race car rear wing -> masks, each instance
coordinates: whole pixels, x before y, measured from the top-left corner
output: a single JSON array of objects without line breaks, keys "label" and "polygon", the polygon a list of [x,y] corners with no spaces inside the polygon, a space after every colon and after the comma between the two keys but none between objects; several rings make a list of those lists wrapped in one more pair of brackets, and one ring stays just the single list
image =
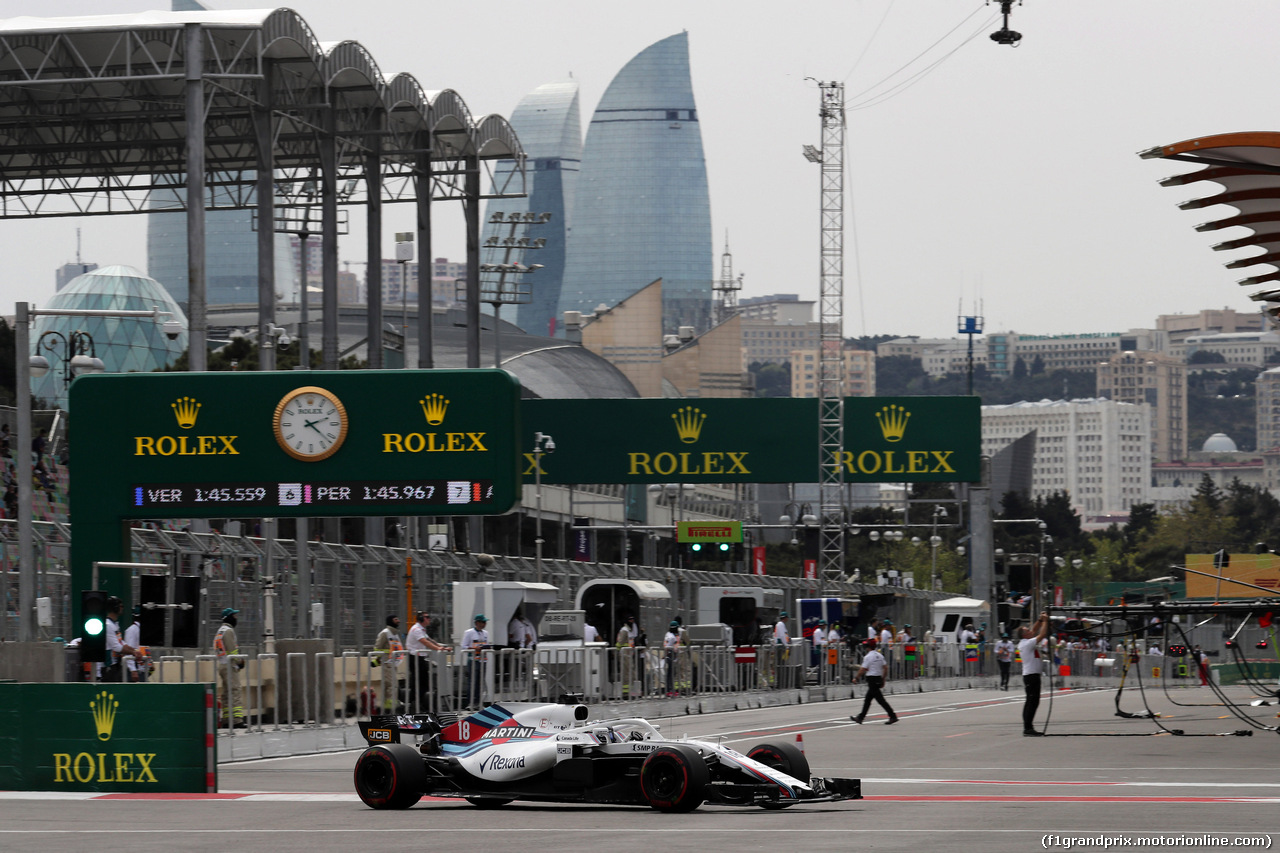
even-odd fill
[{"label": "race car rear wing", "polygon": [[[358,724],[362,737],[371,745],[402,742],[404,736],[413,736],[425,738],[434,738],[439,736],[445,727],[455,721],[428,713],[408,715],[373,715],[369,721],[360,721]],[[457,715],[442,715],[451,718]]]}]

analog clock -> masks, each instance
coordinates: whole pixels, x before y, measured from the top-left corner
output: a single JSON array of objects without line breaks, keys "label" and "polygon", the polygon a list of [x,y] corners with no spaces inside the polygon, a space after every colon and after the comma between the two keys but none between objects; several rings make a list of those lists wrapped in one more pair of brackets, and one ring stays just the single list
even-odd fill
[{"label": "analog clock", "polygon": [[284,451],[294,458],[304,461],[318,461],[328,458],[340,448],[347,434],[348,420],[345,407],[333,393],[317,386],[303,386],[287,393],[276,407],[273,419],[273,429],[277,440]]}]

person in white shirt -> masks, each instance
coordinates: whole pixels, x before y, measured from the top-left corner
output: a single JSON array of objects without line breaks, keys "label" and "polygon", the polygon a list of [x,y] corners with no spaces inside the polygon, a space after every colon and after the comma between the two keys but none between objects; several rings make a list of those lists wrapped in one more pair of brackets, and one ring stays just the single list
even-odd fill
[{"label": "person in white shirt", "polygon": [[663,643],[664,653],[666,697],[675,697],[675,676],[678,663],[681,642],[680,623],[674,620],[669,623],[669,630],[665,634]]},{"label": "person in white shirt", "polygon": [[864,677],[868,685],[863,707],[860,713],[850,718],[861,726],[873,701],[877,702],[889,715],[886,725],[898,723],[898,716],[885,699],[881,691],[887,672],[887,663],[881,652],[876,648],[877,644],[876,640],[869,639],[864,642],[868,649],[854,678],[855,682]]},{"label": "person in white shirt", "polygon": [[481,665],[482,659],[482,650],[490,644],[487,629],[488,618],[483,614],[477,614],[474,618],[474,627],[467,629],[462,636],[461,647],[469,653],[470,658],[466,670],[466,691],[470,704],[479,704],[483,684]]},{"label": "person in white shirt", "polygon": [[1007,634],[1003,634],[994,647],[995,656],[1000,672],[1000,690],[1007,690],[1015,646],[1010,640]]},{"label": "person in white shirt", "polygon": [[524,649],[536,646],[537,636],[532,623],[524,616],[522,608],[517,607],[507,627],[507,641],[510,648]]},{"label": "person in white shirt", "polygon": [[417,611],[415,624],[410,628],[405,641],[405,650],[408,655],[409,696],[416,697],[418,703],[415,707],[427,707],[429,700],[431,662],[427,656],[429,651],[452,651],[452,647],[443,645],[433,640],[428,633],[432,620],[430,614],[424,611]]},{"label": "person in white shirt", "polygon": [[820,620],[813,631],[811,637],[811,642],[814,650],[820,657],[824,652],[828,641],[827,624],[826,620]]},{"label": "person in white shirt", "polygon": [[1039,705],[1043,662],[1040,644],[1047,637],[1050,621],[1048,611],[1041,614],[1038,620],[1029,627],[1019,627],[1020,640],[1017,647],[1022,660],[1022,672],[1026,696],[1022,715],[1024,736],[1042,736],[1044,733],[1034,728],[1034,717]]},{"label": "person in white shirt", "polygon": [[779,613],[779,618],[774,627],[773,634],[773,639],[775,644],[789,645],[790,639],[786,621],[788,616],[788,612],[784,610]]},{"label": "person in white shirt", "polygon": [[[140,632],[140,619],[141,609],[139,605],[134,605],[132,611],[133,621],[125,630],[123,636],[123,643],[141,651]],[[148,663],[144,655],[141,660],[132,657],[125,659],[129,682],[146,682],[148,672]]]},{"label": "person in white shirt", "polygon": [[584,643],[589,643],[600,642],[600,636],[598,631],[595,626],[588,622],[584,624]]}]

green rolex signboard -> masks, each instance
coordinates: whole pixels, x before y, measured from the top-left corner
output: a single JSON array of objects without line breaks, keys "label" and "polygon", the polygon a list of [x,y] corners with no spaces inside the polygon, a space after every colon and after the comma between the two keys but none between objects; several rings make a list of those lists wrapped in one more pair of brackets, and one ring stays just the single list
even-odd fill
[{"label": "green rolex signboard", "polygon": [[518,449],[519,385],[511,375],[501,370],[361,371],[96,375],[78,378],[70,389],[76,482],[90,487],[72,495],[72,521],[120,518],[494,514],[508,510],[519,497]]},{"label": "green rolex signboard", "polygon": [[[540,458],[542,482],[555,484],[698,482],[724,483],[819,482],[818,400],[810,398],[527,400],[522,403],[523,448],[533,447],[535,431],[554,437],[557,450]],[[846,482],[977,481],[980,477],[980,400],[976,397],[882,397],[844,399],[844,448],[839,460]],[[536,474],[534,454],[525,451],[522,471],[527,482]]]},{"label": "green rolex signboard", "polygon": [[143,793],[208,793],[217,791],[212,684],[132,684],[24,683],[0,685],[0,753],[7,759],[0,763],[0,789],[49,792],[84,791]]}]

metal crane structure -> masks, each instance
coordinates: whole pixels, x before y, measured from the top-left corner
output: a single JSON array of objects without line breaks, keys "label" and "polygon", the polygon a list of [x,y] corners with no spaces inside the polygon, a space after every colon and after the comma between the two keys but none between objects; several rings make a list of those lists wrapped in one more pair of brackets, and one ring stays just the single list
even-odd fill
[{"label": "metal crane structure", "polygon": [[715,291],[713,324],[717,325],[727,320],[738,311],[738,293],[742,289],[743,277],[741,273],[735,278],[733,272],[733,262],[729,247],[728,235],[726,230],[725,250],[721,257],[721,275],[718,281],[713,282],[713,291]]},{"label": "metal crane structure", "polygon": [[837,583],[844,578],[845,491],[841,456],[844,444],[843,413],[844,377],[843,339],[844,182],[845,123],[843,82],[818,82],[820,96],[821,150],[804,145],[804,157],[821,165],[820,265],[819,450],[819,578],[825,586]]}]

